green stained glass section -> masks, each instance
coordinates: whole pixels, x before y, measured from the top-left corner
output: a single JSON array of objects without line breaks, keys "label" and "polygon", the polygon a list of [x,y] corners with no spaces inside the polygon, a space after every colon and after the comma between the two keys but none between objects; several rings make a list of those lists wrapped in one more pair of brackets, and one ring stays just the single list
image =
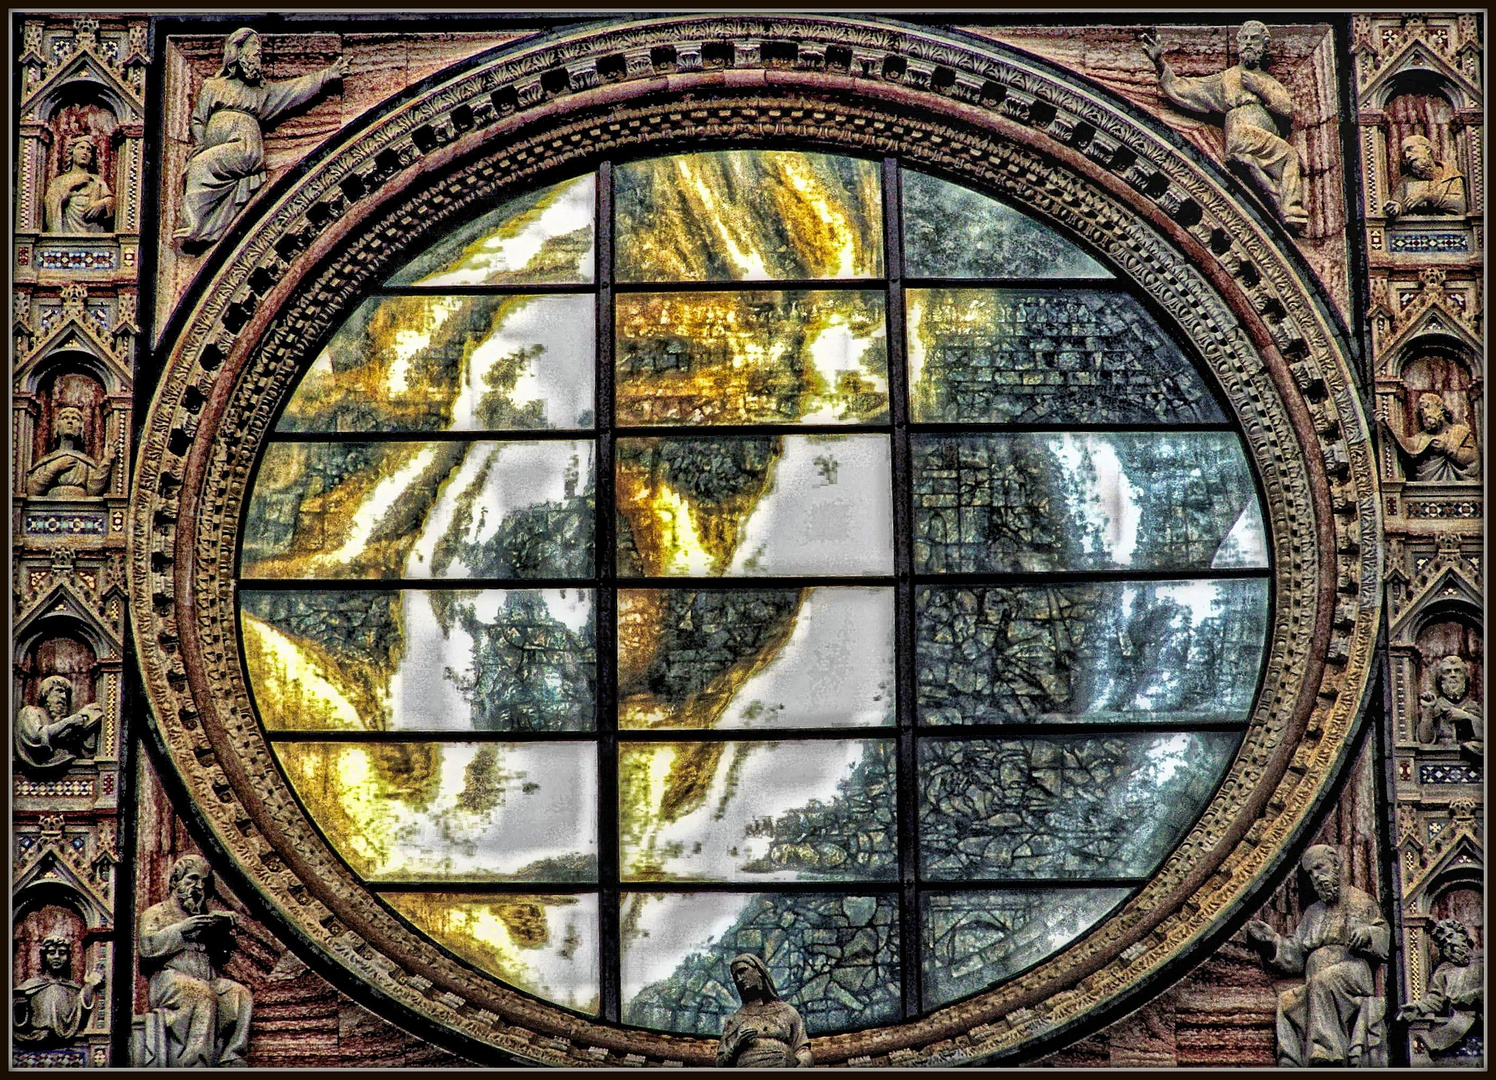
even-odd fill
[{"label": "green stained glass section", "polygon": [[445,893],[401,892],[384,894],[385,901],[420,930],[478,968],[523,991],[571,1009],[595,1016],[599,1007],[598,936],[598,899],[596,895],[480,895]]},{"label": "green stained glass section", "polygon": [[1103,569],[1174,569],[1267,567],[1267,547],[1258,498],[1238,437],[1232,432],[1006,433],[914,436],[913,441],[915,569],[924,572],[1030,572]]},{"label": "green stained glass section", "polygon": [[925,894],[922,898],[923,968],[923,1004],[932,1009],[984,990],[1049,957],[1083,935],[1129,894],[1128,889],[1024,889]]},{"label": "green stained glass section", "polygon": [[616,297],[616,417],[621,425],[789,423],[865,423],[887,421],[887,369],[884,301],[881,293],[854,291],[791,291],[625,294]]},{"label": "green stained glass section", "polygon": [[1177,724],[1226,721],[1245,722],[1253,701],[1267,634],[1268,580],[1256,579],[920,589],[917,598],[918,695],[921,723],[937,725],[1034,721],[1066,721]]},{"label": "green stained glass section", "polygon": [[590,296],[425,296],[377,297],[359,306],[304,375],[277,426],[280,431],[454,431],[590,427],[593,415],[594,299]]},{"label": "green stained glass section", "polygon": [[923,422],[1126,423],[1224,422],[1224,417],[1198,372],[1135,298],[1121,292],[1081,289],[1031,291],[941,288],[909,290],[906,295],[909,370],[912,419]]},{"label": "green stained glass section", "polygon": [[743,881],[873,880],[890,878],[897,872],[894,744],[887,740],[789,740],[785,741],[626,743],[619,749],[620,853],[622,880],[633,882],[674,880]]},{"label": "green stained glass section", "polygon": [[1241,737],[1236,731],[979,740],[930,738],[920,740],[918,813],[922,872],[930,880],[1142,877],[1152,873],[1198,817],[1230,763]]},{"label": "green stained glass section", "polygon": [[592,590],[445,591],[441,590],[359,591],[355,590],[275,591],[249,589],[241,591],[241,629],[246,663],[260,716],[268,729],[282,731],[541,731],[590,730],[594,725],[595,656]]},{"label": "green stained glass section", "polygon": [[301,801],[334,849],[363,877],[379,882],[422,881],[493,881],[592,882],[597,881],[596,750],[587,743],[452,743],[418,742],[361,743],[357,742],[274,742],[275,755]]},{"label": "green stained glass section", "polygon": [[618,281],[736,281],[877,277],[883,274],[881,168],[876,162],[815,153],[746,150],[684,154],[629,163],[615,168],[615,256]]},{"label": "green stained glass section", "polygon": [[738,1009],[739,1003],[727,965],[733,956],[746,952],[762,956],[782,997],[799,1011],[812,1037],[897,1020],[901,1014],[899,911],[893,897],[806,893],[700,893],[666,894],[634,893],[624,896],[621,909],[622,1021],[629,1025],[693,1035],[720,1036],[724,1020]]},{"label": "green stained glass section", "polygon": [[536,442],[271,443],[267,449],[248,513],[241,557],[241,573],[251,578],[356,578],[567,577],[590,576],[592,564],[593,442],[557,440]]},{"label": "green stained glass section", "polygon": [[1108,271],[1056,231],[992,198],[933,177],[906,170],[902,173],[905,271],[911,277],[1051,279],[1111,277]]},{"label": "green stained glass section", "polygon": [[893,556],[890,441],[886,435],[789,435],[721,438],[620,438],[616,445],[617,564],[619,576],[751,576],[817,574],[871,575],[891,573]]},{"label": "green stained glass section", "polygon": [[488,285],[589,283],[593,280],[594,256],[595,176],[587,174],[515,199],[447,235],[389,278],[386,285],[431,287]]}]

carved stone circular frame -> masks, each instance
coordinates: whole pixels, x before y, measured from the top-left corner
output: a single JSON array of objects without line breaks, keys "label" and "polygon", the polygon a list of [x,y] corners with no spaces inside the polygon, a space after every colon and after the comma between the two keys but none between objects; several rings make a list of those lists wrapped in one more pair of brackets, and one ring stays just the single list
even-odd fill
[{"label": "carved stone circular frame", "polygon": [[271,423],[319,345],[375,283],[440,235],[514,193],[591,168],[601,157],[641,156],[706,145],[792,144],[863,155],[895,154],[913,166],[995,194],[1080,237],[1138,285],[1195,345],[1239,420],[1265,503],[1274,569],[1272,627],[1263,684],[1241,750],[1202,817],[1142,891],[1075,944],[1007,984],[911,1021],[813,1040],[817,1063],[892,1065],[1007,1061],[1049,1048],[1133,1006],[1259,904],[1346,763],[1366,691],[1380,614],[1379,503],[1368,431],[1329,307],[1285,235],[1222,170],[1116,98],[994,43],[877,20],[786,15],[762,18],[689,16],[600,24],[494,51],[404,95],[377,117],[344,131],[257,203],[253,216],[213,256],[163,341],[164,370],[142,433],[129,526],[132,624],[157,738],[211,840],[268,919],[355,994],[472,1058],[563,1065],[710,1064],[715,1040],[672,1036],[592,1021],[522,994],[454,959],[415,932],[358,883],[301,810],[254,714],[237,643],[234,577],[247,490]]}]

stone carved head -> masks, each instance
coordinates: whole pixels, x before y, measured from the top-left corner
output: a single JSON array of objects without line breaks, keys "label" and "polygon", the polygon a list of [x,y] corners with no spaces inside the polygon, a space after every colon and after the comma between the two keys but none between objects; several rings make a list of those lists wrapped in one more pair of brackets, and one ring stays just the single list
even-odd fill
[{"label": "stone carved head", "polygon": [[757,955],[745,953],[734,956],[730,963],[729,967],[741,999],[745,1004],[750,1000],[770,1001],[781,1000],[765,962]]},{"label": "stone carved head", "polygon": [[1419,395],[1417,407],[1420,423],[1424,430],[1433,433],[1439,431],[1449,419],[1449,411],[1442,398],[1436,393],[1426,392]]},{"label": "stone carved head", "polygon": [[1450,655],[1441,660],[1436,670],[1436,687],[1440,695],[1452,702],[1458,703],[1465,698],[1469,687],[1469,667],[1459,655]]},{"label": "stone carved head", "polygon": [[1341,855],[1337,849],[1327,845],[1313,845],[1306,850],[1300,864],[1309,876],[1316,895],[1322,903],[1335,904],[1340,896]]},{"label": "stone carved head", "polygon": [[73,943],[62,934],[52,933],[43,939],[39,947],[39,951],[42,970],[48,975],[57,978],[66,978],[71,972]]},{"label": "stone carved head", "polygon": [[67,143],[67,160],[70,167],[83,169],[89,172],[97,172],[97,150],[91,137],[85,134],[74,135]]},{"label": "stone carved head", "polygon": [[60,675],[52,675],[43,679],[38,689],[38,700],[51,716],[55,719],[68,715],[73,695],[73,685],[67,677]]},{"label": "stone carved head", "polygon": [[1242,24],[1238,32],[1237,39],[1238,53],[1241,63],[1248,68],[1258,68],[1265,60],[1271,40],[1271,34],[1267,26],[1259,20],[1248,20]]},{"label": "stone carved head", "polygon": [[1454,919],[1445,919],[1434,922],[1429,928],[1429,934],[1445,960],[1463,967],[1473,959],[1474,947],[1473,937],[1463,923]]},{"label": "stone carved head", "polygon": [[169,887],[183,909],[191,914],[201,914],[206,911],[208,898],[213,892],[213,872],[207,860],[198,855],[189,854],[178,859],[171,868],[168,879]]},{"label": "stone carved head", "polygon": [[1426,136],[1414,134],[1404,138],[1401,143],[1401,159],[1404,170],[1412,175],[1421,179],[1428,179],[1434,177],[1437,161],[1432,143]]},{"label": "stone carved head", "polygon": [[259,82],[262,74],[262,48],[260,36],[250,28],[240,28],[229,35],[225,42],[223,63],[219,73],[220,78],[238,78],[244,82],[254,84]]}]

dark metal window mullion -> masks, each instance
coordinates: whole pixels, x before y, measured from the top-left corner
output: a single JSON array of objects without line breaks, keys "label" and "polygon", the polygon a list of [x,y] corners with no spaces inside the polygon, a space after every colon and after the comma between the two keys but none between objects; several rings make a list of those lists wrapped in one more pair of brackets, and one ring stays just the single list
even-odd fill
[{"label": "dark metal window mullion", "polygon": [[921,949],[919,911],[918,850],[913,571],[912,562],[912,489],[903,284],[900,168],[897,158],[887,157],[882,163],[885,271],[887,283],[886,322],[890,416],[893,422],[892,473],[895,557],[896,711],[898,730],[896,785],[900,894],[900,964],[903,1009],[906,1020],[921,1014]]},{"label": "dark metal window mullion", "polygon": [[597,433],[594,490],[595,547],[594,556],[597,669],[596,718],[598,758],[598,884],[599,1014],[602,1021],[618,1023],[621,1012],[621,966],[618,815],[618,736],[616,682],[616,565],[614,503],[614,414],[613,185],[612,161],[603,161],[597,170],[595,207],[596,361],[594,415]]}]

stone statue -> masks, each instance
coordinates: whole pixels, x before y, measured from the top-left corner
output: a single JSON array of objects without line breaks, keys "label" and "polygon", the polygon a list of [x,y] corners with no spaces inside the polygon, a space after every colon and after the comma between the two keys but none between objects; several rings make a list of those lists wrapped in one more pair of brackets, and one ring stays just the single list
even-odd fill
[{"label": "stone statue", "polygon": [[1444,401],[1437,393],[1421,393],[1416,404],[1421,433],[1405,438],[1396,428],[1385,411],[1378,416],[1398,445],[1414,464],[1414,480],[1424,482],[1474,481],[1479,479],[1478,451],[1473,431],[1468,425],[1455,423]]},{"label": "stone statue", "polygon": [[262,77],[260,36],[250,29],[240,28],[226,38],[223,64],[216,76],[205,80],[190,123],[194,146],[187,160],[180,223],[173,237],[179,243],[212,243],[222,237],[239,211],[266,180],[261,126],[316,97],[328,83],[341,80],[347,69],[346,58],[340,57],[325,70],[289,80],[267,81]]},{"label": "stone statue", "polygon": [[1461,657],[1451,654],[1441,660],[1436,670],[1434,690],[1420,695],[1420,712],[1415,732],[1418,742],[1425,746],[1451,743],[1468,731],[1469,738],[1461,740],[1460,745],[1479,759],[1483,753],[1483,713],[1479,704],[1470,699],[1469,667]]},{"label": "stone statue", "polygon": [[67,159],[69,167],[50,182],[44,193],[45,232],[55,234],[106,233],[114,211],[114,199],[110,187],[97,173],[97,150],[91,138],[86,135],[75,135],[67,144]]},{"label": "stone statue", "polygon": [[63,765],[89,753],[88,743],[92,740],[102,720],[103,710],[98,704],[90,704],[75,712],[70,712],[73,690],[71,681],[63,675],[51,675],[41,681],[38,698],[41,704],[24,706],[18,712],[15,725],[15,743],[17,754],[24,763],[35,768],[49,768]]},{"label": "stone statue", "polygon": [[1164,58],[1156,31],[1145,31],[1139,39],[1160,77],[1160,85],[1166,97],[1179,108],[1195,112],[1224,113],[1224,134],[1227,159],[1245,166],[1253,178],[1273,202],[1283,223],[1297,231],[1309,222],[1304,203],[1304,187],[1298,151],[1279,134],[1278,118],[1289,124],[1297,106],[1286,88],[1262,69],[1271,38],[1267,26],[1258,20],[1244,22],[1237,36],[1239,63],[1215,75],[1197,78],[1178,77]]},{"label": "stone statue", "polygon": [[26,490],[29,495],[59,498],[78,498],[101,495],[108,489],[115,461],[112,448],[101,463],[83,451],[83,411],[75,406],[62,406],[56,410],[53,425],[58,447],[44,456],[29,469],[26,475]]},{"label": "stone statue", "polygon": [[1437,1053],[1455,1048],[1473,1028],[1479,1033],[1478,1023],[1483,1010],[1483,958],[1476,954],[1472,938],[1467,928],[1458,920],[1449,919],[1435,922],[1428,931],[1439,951],[1441,960],[1430,979],[1425,994],[1416,1001],[1404,1005],[1398,1014],[1398,1020],[1414,1020],[1433,1016],[1441,1021],[1431,1028],[1426,1038],[1430,1049]]},{"label": "stone statue", "polygon": [[1464,215],[1467,211],[1466,178],[1451,164],[1436,159],[1432,142],[1422,135],[1411,135],[1401,141],[1401,175],[1393,199],[1384,204],[1384,214],[1390,218],[1413,215]]},{"label": "stone statue", "polygon": [[168,879],[171,897],[147,909],[141,918],[138,948],[142,972],[148,979],[148,1006],[163,1013],[166,1067],[245,1066],[252,1005],[251,993],[244,985],[219,975],[218,964],[233,949],[232,932],[237,926],[237,916],[229,912],[208,910],[215,884],[211,867],[202,856],[185,855],[173,864]]},{"label": "stone statue", "polygon": [[1390,947],[1390,930],[1376,903],[1366,892],[1341,882],[1341,855],[1335,848],[1315,844],[1305,852],[1301,864],[1309,875],[1317,900],[1305,910],[1292,936],[1278,935],[1267,923],[1254,919],[1245,924],[1245,935],[1269,965],[1289,974],[1304,974],[1306,983],[1281,993],[1276,1017],[1279,1067],[1382,1067],[1386,1065],[1385,1006],[1376,993],[1372,964],[1386,961]]},{"label": "stone statue", "polygon": [[41,974],[22,983],[16,988],[13,999],[13,1035],[18,1043],[43,1046],[64,1044],[76,1038],[99,999],[99,990],[104,982],[103,973],[96,971],[88,972],[81,986],[70,979],[73,944],[68,938],[52,933],[40,943]]},{"label": "stone statue", "polygon": [[805,1025],[797,1010],[780,998],[764,961],[756,955],[744,953],[734,957],[728,965],[742,1003],[740,1009],[726,1019],[716,1058],[717,1067],[756,1068],[809,1067],[813,1062]]}]

